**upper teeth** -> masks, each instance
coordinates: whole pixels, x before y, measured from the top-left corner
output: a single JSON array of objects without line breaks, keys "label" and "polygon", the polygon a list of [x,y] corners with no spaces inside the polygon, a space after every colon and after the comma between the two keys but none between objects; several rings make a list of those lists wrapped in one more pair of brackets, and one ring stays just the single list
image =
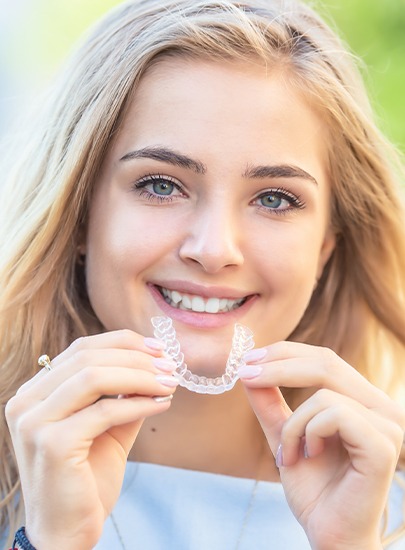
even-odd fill
[{"label": "upper teeth", "polygon": [[190,310],[196,312],[204,312],[211,313],[226,312],[236,308],[244,302],[246,298],[236,299],[232,300],[232,299],[212,297],[207,299],[197,295],[182,294],[175,290],[171,290],[161,287],[159,287],[165,299],[171,306],[185,310]]}]

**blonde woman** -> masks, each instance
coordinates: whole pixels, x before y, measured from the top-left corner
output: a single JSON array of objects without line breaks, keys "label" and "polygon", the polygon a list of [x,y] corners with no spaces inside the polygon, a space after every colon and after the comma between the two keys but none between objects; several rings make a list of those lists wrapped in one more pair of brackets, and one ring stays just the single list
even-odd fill
[{"label": "blonde woman", "polygon": [[1,459],[2,529],[13,548],[56,549],[276,549],[367,550],[404,548],[400,464],[405,420],[401,405],[405,351],[405,240],[400,195],[401,170],[395,154],[376,129],[359,76],[337,38],[311,10],[295,1],[145,1],[121,4],[92,30],[56,83],[26,148],[20,148],[3,199],[1,253],[1,393],[8,425],[2,420]]}]

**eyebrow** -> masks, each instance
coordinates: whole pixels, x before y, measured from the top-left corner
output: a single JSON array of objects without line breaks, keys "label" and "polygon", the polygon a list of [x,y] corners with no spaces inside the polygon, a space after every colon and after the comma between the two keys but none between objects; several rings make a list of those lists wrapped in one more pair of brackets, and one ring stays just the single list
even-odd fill
[{"label": "eyebrow", "polygon": [[250,167],[244,172],[243,177],[252,179],[277,178],[299,178],[307,180],[318,186],[318,183],[316,179],[306,171],[299,167],[291,165],[286,165],[267,165]]},{"label": "eyebrow", "polygon": [[163,147],[146,147],[141,149],[132,151],[124,155],[119,161],[127,161],[142,158],[146,158],[168,163],[172,165],[191,170],[198,174],[205,174],[207,170],[206,166],[201,161],[194,160],[187,156]]},{"label": "eyebrow", "polygon": [[[204,174],[208,171],[206,165],[200,161],[191,158],[185,155],[165,147],[155,146],[151,146],[131,151],[120,158],[120,163],[142,158],[155,160],[188,169],[198,174]],[[248,166],[242,176],[247,179],[284,178],[299,178],[307,180],[317,185],[316,179],[303,169],[293,165],[285,164],[280,165]]]}]

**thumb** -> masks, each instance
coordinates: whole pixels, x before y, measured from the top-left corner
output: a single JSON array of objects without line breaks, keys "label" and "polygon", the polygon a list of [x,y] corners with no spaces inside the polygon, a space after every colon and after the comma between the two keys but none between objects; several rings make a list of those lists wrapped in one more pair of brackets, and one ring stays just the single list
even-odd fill
[{"label": "thumb", "polygon": [[279,388],[275,387],[265,388],[249,388],[245,386],[248,399],[256,415],[266,437],[269,445],[275,457],[280,443],[282,427],[292,413],[285,400]]},{"label": "thumb", "polygon": [[121,445],[127,457],[133,446],[137,436],[144,421],[144,419],[140,419],[123,425],[119,425],[114,427],[109,430],[110,435]]}]

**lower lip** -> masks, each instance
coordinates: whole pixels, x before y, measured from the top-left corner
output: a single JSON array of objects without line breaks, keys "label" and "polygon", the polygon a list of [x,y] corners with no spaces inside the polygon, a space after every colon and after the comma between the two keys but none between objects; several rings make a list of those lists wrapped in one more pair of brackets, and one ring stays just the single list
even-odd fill
[{"label": "lower lip", "polygon": [[249,310],[258,295],[254,295],[246,300],[241,306],[231,311],[214,314],[210,313],[195,312],[187,310],[183,310],[172,306],[166,302],[156,286],[152,285],[148,285],[152,295],[161,310],[175,321],[198,328],[203,329],[219,328],[239,321],[242,316]]}]

